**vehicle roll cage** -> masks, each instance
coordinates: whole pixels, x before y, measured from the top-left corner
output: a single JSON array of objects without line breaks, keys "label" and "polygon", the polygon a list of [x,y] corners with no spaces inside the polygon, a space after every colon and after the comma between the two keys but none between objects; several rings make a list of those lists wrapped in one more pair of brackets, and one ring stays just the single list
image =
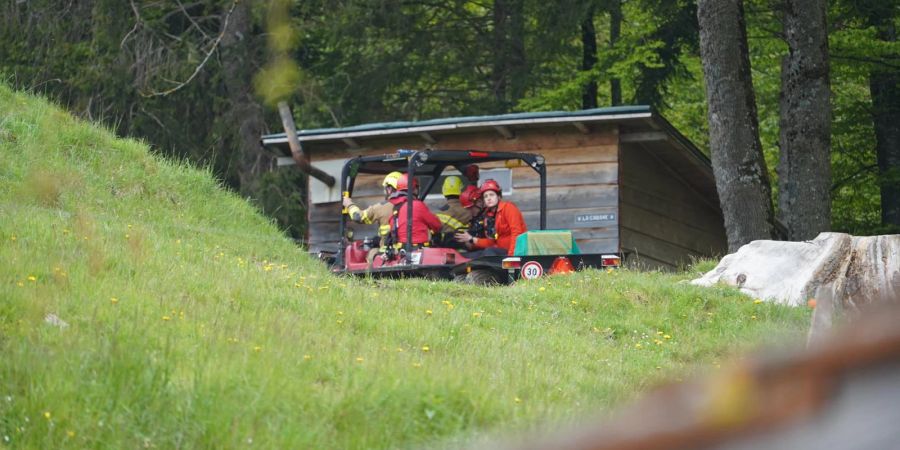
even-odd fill
[{"label": "vehicle roll cage", "polygon": [[[444,170],[449,166],[453,166],[460,170],[465,166],[489,162],[518,160],[523,162],[537,172],[540,178],[540,230],[546,229],[546,168],[543,156],[535,154],[511,152],[492,152],[469,150],[409,150],[401,149],[394,154],[356,157],[349,160],[343,165],[340,182],[341,192],[352,193],[357,175],[361,173],[385,175],[395,171],[407,173],[412,185],[416,172],[432,175],[432,179],[424,189],[420,189],[418,199],[422,200],[433,187]],[[346,232],[347,220],[346,214],[341,214],[339,233],[341,241],[336,257],[336,265],[344,266],[344,246],[343,241]],[[407,212],[406,230],[407,238],[405,245],[407,259],[412,252],[412,227],[413,207],[408,207]],[[407,189],[407,202],[412,205],[413,189]]]}]

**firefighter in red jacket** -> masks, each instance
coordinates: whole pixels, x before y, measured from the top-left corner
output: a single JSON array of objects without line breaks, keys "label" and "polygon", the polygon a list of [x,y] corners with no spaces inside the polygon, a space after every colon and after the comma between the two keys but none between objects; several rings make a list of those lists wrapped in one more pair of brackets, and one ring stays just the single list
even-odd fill
[{"label": "firefighter in red jacket", "polygon": [[516,239],[519,235],[527,231],[527,227],[520,211],[513,203],[502,200],[502,192],[498,183],[494,180],[488,179],[481,185],[480,192],[485,208],[483,222],[486,238],[480,238],[465,232],[456,234],[456,241],[461,242],[468,242],[475,250],[484,249],[482,256],[502,254],[513,255]]},{"label": "firefighter in red jacket", "polygon": [[[408,174],[403,174],[398,181],[397,190],[389,200],[394,206],[394,214],[390,221],[391,227],[391,235],[395,248],[403,248],[407,241],[407,223],[409,202],[407,196],[407,191],[409,187]],[[417,198],[413,198],[412,203],[413,212],[412,217],[412,245],[417,246],[427,244],[430,240],[431,234],[439,232],[442,226],[441,222],[429,209],[426,204]],[[418,189],[417,180],[413,180],[413,193]]]}]

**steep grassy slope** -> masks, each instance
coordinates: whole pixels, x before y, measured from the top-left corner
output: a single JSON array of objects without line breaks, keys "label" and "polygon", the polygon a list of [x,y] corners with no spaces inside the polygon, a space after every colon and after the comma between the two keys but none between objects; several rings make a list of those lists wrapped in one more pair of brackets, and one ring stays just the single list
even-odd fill
[{"label": "steep grassy slope", "polygon": [[402,447],[464,441],[474,434],[532,427],[542,421],[564,421],[622,402],[666,376],[678,377],[697,367],[713,367],[728,355],[766,336],[801,336],[808,312],[757,303],[729,289],[701,289],[676,283],[690,275],[595,271],[501,288],[485,288],[421,281],[380,282],[333,277],[299,250],[244,201],[220,189],[207,173],[150,155],[142,143],[117,139],[107,131],[79,122],[47,103],[0,86],[0,423],[0,447],[23,448],[225,448],[251,446],[266,448],[357,448]]}]

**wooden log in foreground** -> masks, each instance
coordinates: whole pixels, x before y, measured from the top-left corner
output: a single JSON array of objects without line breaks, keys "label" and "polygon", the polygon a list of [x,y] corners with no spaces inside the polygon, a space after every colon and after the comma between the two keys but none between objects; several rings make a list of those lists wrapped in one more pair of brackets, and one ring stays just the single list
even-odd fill
[{"label": "wooden log in foreground", "polygon": [[504,449],[637,450],[685,449],[727,450],[746,449],[800,449],[847,448],[871,450],[900,447],[900,341],[900,307],[894,298],[873,304],[843,327],[833,328],[826,338],[805,349],[799,346],[793,351],[776,350],[743,360],[731,369],[723,369],[710,377],[664,387],[648,394],[642,400],[609,419],[602,419],[563,431],[558,430],[489,444],[480,448]]},{"label": "wooden log in foreground", "polygon": [[301,171],[321,181],[329,187],[333,187],[335,183],[335,179],[330,175],[320,169],[313,167],[309,162],[303,151],[296,133],[296,126],[289,106],[284,100],[278,103],[279,111],[294,161],[295,161]]}]

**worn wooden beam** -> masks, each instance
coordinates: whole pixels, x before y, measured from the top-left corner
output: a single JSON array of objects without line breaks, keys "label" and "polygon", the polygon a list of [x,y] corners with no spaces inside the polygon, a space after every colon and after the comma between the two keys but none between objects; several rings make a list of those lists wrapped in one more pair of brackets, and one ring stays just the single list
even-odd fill
[{"label": "worn wooden beam", "polygon": [[296,126],[289,106],[284,100],[278,103],[279,111],[294,161],[297,163],[299,169],[303,172],[321,181],[329,187],[333,187],[335,183],[334,177],[319,169],[312,166],[303,151],[296,133]]}]

